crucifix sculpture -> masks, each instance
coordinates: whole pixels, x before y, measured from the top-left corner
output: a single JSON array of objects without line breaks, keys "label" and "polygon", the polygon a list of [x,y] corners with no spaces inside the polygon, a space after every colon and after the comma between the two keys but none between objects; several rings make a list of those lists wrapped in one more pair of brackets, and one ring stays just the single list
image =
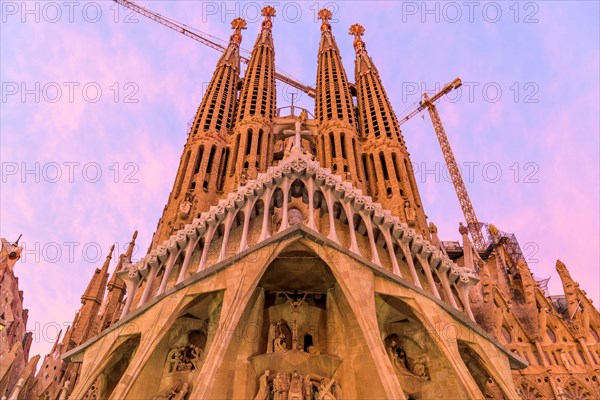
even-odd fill
[{"label": "crucifix sculpture", "polygon": [[297,335],[298,327],[298,318],[299,310],[305,300],[307,296],[307,293],[305,293],[301,300],[298,300],[299,296],[294,296],[294,299],[290,298],[287,293],[284,293],[288,301],[289,301],[293,317],[292,336],[292,349],[297,351],[298,333]]}]

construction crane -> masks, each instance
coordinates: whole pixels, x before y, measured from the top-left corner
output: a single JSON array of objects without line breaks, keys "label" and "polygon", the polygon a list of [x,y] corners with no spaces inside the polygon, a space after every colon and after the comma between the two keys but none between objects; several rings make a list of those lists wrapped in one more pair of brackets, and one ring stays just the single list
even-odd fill
[{"label": "construction crane", "polygon": [[[155,21],[163,25],[187,36],[213,49],[220,51],[224,51],[226,47],[211,40],[189,29],[185,25],[178,23],[159,14],[149,10],[133,2],[126,0],[112,0],[115,2],[137,13]],[[316,95],[315,89],[299,82],[290,77],[275,71],[275,78],[280,81],[305,93],[313,99]],[[248,65],[250,60],[246,57],[240,56],[241,61]]]},{"label": "construction crane", "polygon": [[486,242],[481,231],[481,225],[478,220],[476,215],[459,168],[443,126],[438,110],[434,103],[449,92],[460,87],[462,84],[461,79],[457,78],[450,83],[446,85],[436,94],[430,98],[425,92],[422,99],[419,103],[419,106],[399,121],[400,126],[425,109],[429,112],[447,167],[469,230],[475,246],[480,251],[484,251],[486,246]]}]

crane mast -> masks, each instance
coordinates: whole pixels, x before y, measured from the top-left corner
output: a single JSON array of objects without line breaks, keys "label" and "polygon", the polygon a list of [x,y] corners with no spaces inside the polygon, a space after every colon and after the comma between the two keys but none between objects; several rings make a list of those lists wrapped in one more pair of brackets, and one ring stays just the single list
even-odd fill
[{"label": "crane mast", "polygon": [[[226,48],[222,45],[215,42],[203,36],[188,29],[186,26],[173,21],[159,14],[149,10],[133,2],[126,0],[112,0],[115,2],[135,12],[159,23],[207,46],[218,51],[224,51]],[[275,77],[276,79],[305,93],[310,97],[314,98],[316,95],[315,89],[309,86],[303,84],[297,81],[292,78],[275,71]],[[241,61],[248,65],[250,60],[246,57],[240,55]]]},{"label": "crane mast", "polygon": [[433,124],[448,170],[470,233],[476,248],[480,251],[485,250],[486,243],[483,235],[481,231],[481,226],[476,215],[459,168],[443,126],[438,110],[434,103],[449,92],[460,87],[462,84],[461,79],[457,78],[445,86],[431,98],[425,93],[417,108],[400,120],[399,123],[401,125],[425,109],[427,109]]}]

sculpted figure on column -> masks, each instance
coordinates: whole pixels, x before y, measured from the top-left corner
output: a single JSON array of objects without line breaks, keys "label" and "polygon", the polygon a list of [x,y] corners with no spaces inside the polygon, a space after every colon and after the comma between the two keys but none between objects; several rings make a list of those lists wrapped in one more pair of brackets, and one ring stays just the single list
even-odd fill
[{"label": "sculpted figure on column", "polygon": [[259,379],[259,388],[258,392],[255,397],[254,400],[267,400],[269,397],[270,392],[269,387],[268,380],[270,372],[269,370],[265,370],[263,374]]}]

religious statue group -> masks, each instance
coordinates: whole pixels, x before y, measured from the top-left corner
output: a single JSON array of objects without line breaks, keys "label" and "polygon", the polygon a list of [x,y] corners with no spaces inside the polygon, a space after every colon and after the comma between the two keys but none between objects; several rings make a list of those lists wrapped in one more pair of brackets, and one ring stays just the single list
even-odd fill
[{"label": "religious statue group", "polygon": [[270,399],[277,400],[339,400],[339,387],[334,379],[321,378],[320,382],[314,382],[309,374],[302,376],[296,371],[291,373],[287,372],[279,372],[272,374],[270,370],[265,370],[263,374],[259,379],[259,388],[254,400],[266,400]]},{"label": "religious statue group", "polygon": [[178,346],[172,349],[167,355],[168,371],[169,373],[180,372],[184,372],[200,370],[203,354],[203,350],[199,347],[192,344],[185,346]]},{"label": "religious statue group", "polygon": [[425,356],[414,358],[410,364],[405,351],[400,345],[397,335],[393,334],[386,339],[386,351],[394,369],[397,375],[407,376],[421,379],[422,380],[429,380],[427,361]]}]

